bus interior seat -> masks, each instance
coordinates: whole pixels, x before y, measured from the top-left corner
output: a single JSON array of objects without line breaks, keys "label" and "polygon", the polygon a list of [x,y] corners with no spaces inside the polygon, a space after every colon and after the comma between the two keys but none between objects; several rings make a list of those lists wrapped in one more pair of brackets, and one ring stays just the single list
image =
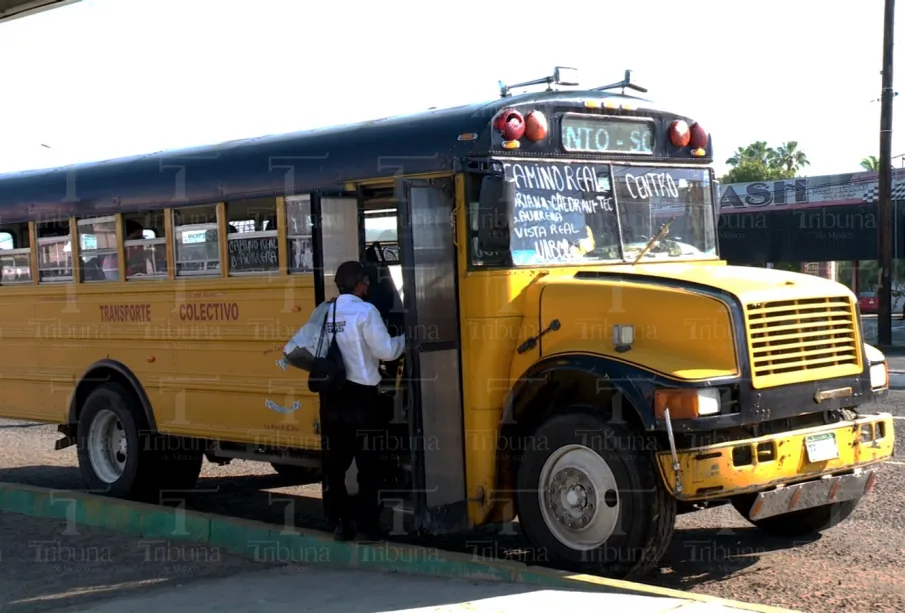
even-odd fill
[{"label": "bus interior seat", "polygon": [[365,260],[366,264],[376,265],[385,264],[385,261],[382,256],[378,251],[379,243],[375,242],[369,245],[365,250]]},{"label": "bus interior seat", "polygon": [[100,258],[98,257],[92,257],[81,264],[83,279],[86,281],[103,281],[108,279],[101,265]]}]

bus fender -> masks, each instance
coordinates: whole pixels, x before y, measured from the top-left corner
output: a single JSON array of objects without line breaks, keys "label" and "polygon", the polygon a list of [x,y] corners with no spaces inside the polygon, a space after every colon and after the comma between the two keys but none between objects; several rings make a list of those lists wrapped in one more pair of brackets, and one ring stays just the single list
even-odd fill
[{"label": "bus fender", "polygon": [[68,422],[71,427],[77,425],[81,406],[90,392],[97,384],[115,381],[134,392],[139,402],[149,428],[153,432],[157,431],[156,423],[148,396],[138,379],[130,369],[120,362],[109,359],[104,359],[95,363],[87,369],[78,382],[69,399]]},{"label": "bus fender", "polygon": [[656,422],[650,400],[653,389],[652,373],[630,364],[599,355],[576,354],[542,359],[530,367],[519,379],[505,398],[501,423],[501,432],[516,430],[522,433],[537,426],[548,416],[557,410],[569,405],[580,405],[599,408],[617,419],[623,419],[645,431],[653,431]]},{"label": "bus fender", "polygon": [[[638,367],[601,356],[584,354],[556,355],[540,360],[522,374],[504,399],[502,415],[498,430],[497,476],[495,486],[501,492],[516,491],[516,478],[522,458],[522,453],[535,443],[529,439],[532,433],[551,416],[570,407],[598,413],[612,420],[626,423],[639,432],[654,431],[656,422],[649,399],[653,397],[651,373]],[[509,512],[517,514],[517,505],[512,497]],[[499,511],[502,517],[510,518],[506,511]],[[506,506],[499,502],[498,509]]]}]

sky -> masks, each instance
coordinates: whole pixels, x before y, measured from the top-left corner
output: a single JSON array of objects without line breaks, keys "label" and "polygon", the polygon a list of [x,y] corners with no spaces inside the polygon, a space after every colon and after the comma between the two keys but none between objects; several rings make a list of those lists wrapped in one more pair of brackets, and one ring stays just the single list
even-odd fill
[{"label": "sky", "polygon": [[[836,3],[816,0],[640,0],[578,4],[509,3],[466,0],[445,4],[403,0],[358,3],[287,0],[84,0],[71,5],[0,24],[0,172],[48,167],[371,119],[498,98],[498,81],[512,83],[548,76],[556,65],[578,68],[582,86],[593,87],[621,80],[625,69],[633,69],[635,80],[649,89],[648,97],[700,122],[711,133],[719,175],[735,149],[761,139],[772,145],[795,139],[812,163],[801,173],[812,176],[858,171],[861,158],[878,154],[881,76],[883,0]],[[905,153],[905,109],[899,96],[894,110],[893,155]],[[905,35],[896,38],[897,75],[905,75]]]}]

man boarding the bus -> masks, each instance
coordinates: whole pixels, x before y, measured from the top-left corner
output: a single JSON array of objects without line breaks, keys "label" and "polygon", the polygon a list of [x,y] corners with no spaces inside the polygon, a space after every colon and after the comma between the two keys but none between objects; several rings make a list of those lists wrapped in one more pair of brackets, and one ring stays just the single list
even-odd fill
[{"label": "man boarding the bus", "polygon": [[[348,540],[353,537],[352,523],[356,518],[358,531],[367,540],[382,540],[379,522],[379,446],[373,438],[383,432],[379,412],[380,361],[393,361],[400,357],[405,347],[405,335],[391,337],[377,308],[365,300],[370,285],[366,268],[358,261],[346,261],[338,267],[334,278],[340,293],[336,300],[335,324],[329,319],[345,368],[345,381],[339,390],[324,394],[320,415],[323,449],[324,484],[323,495],[327,519],[334,527],[336,540]],[[353,514],[352,503],[345,488],[345,477],[354,457],[358,471],[357,512]]]}]

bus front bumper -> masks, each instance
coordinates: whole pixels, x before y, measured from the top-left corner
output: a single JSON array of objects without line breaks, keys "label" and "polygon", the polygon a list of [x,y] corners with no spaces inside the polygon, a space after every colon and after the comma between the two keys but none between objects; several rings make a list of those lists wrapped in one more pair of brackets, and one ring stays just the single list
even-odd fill
[{"label": "bus front bumper", "polygon": [[867,494],[873,489],[876,479],[876,470],[856,468],[853,473],[839,476],[825,475],[815,480],[791,485],[781,485],[775,489],[758,493],[746,515],[752,520],[759,520],[796,511],[834,503],[855,500]]},{"label": "bus front bumper", "polygon": [[[695,502],[761,492],[779,486],[789,486],[879,463],[891,458],[894,448],[894,429],[892,417],[886,412],[826,425],[696,448],[677,450],[679,471],[677,477],[670,450],[658,452],[657,463],[662,480],[672,495],[680,501]],[[816,485],[796,497],[796,508],[802,508],[804,494],[817,495]],[[846,492],[859,486],[841,481],[834,494],[845,485]],[[826,486],[833,490],[835,482]]]}]

